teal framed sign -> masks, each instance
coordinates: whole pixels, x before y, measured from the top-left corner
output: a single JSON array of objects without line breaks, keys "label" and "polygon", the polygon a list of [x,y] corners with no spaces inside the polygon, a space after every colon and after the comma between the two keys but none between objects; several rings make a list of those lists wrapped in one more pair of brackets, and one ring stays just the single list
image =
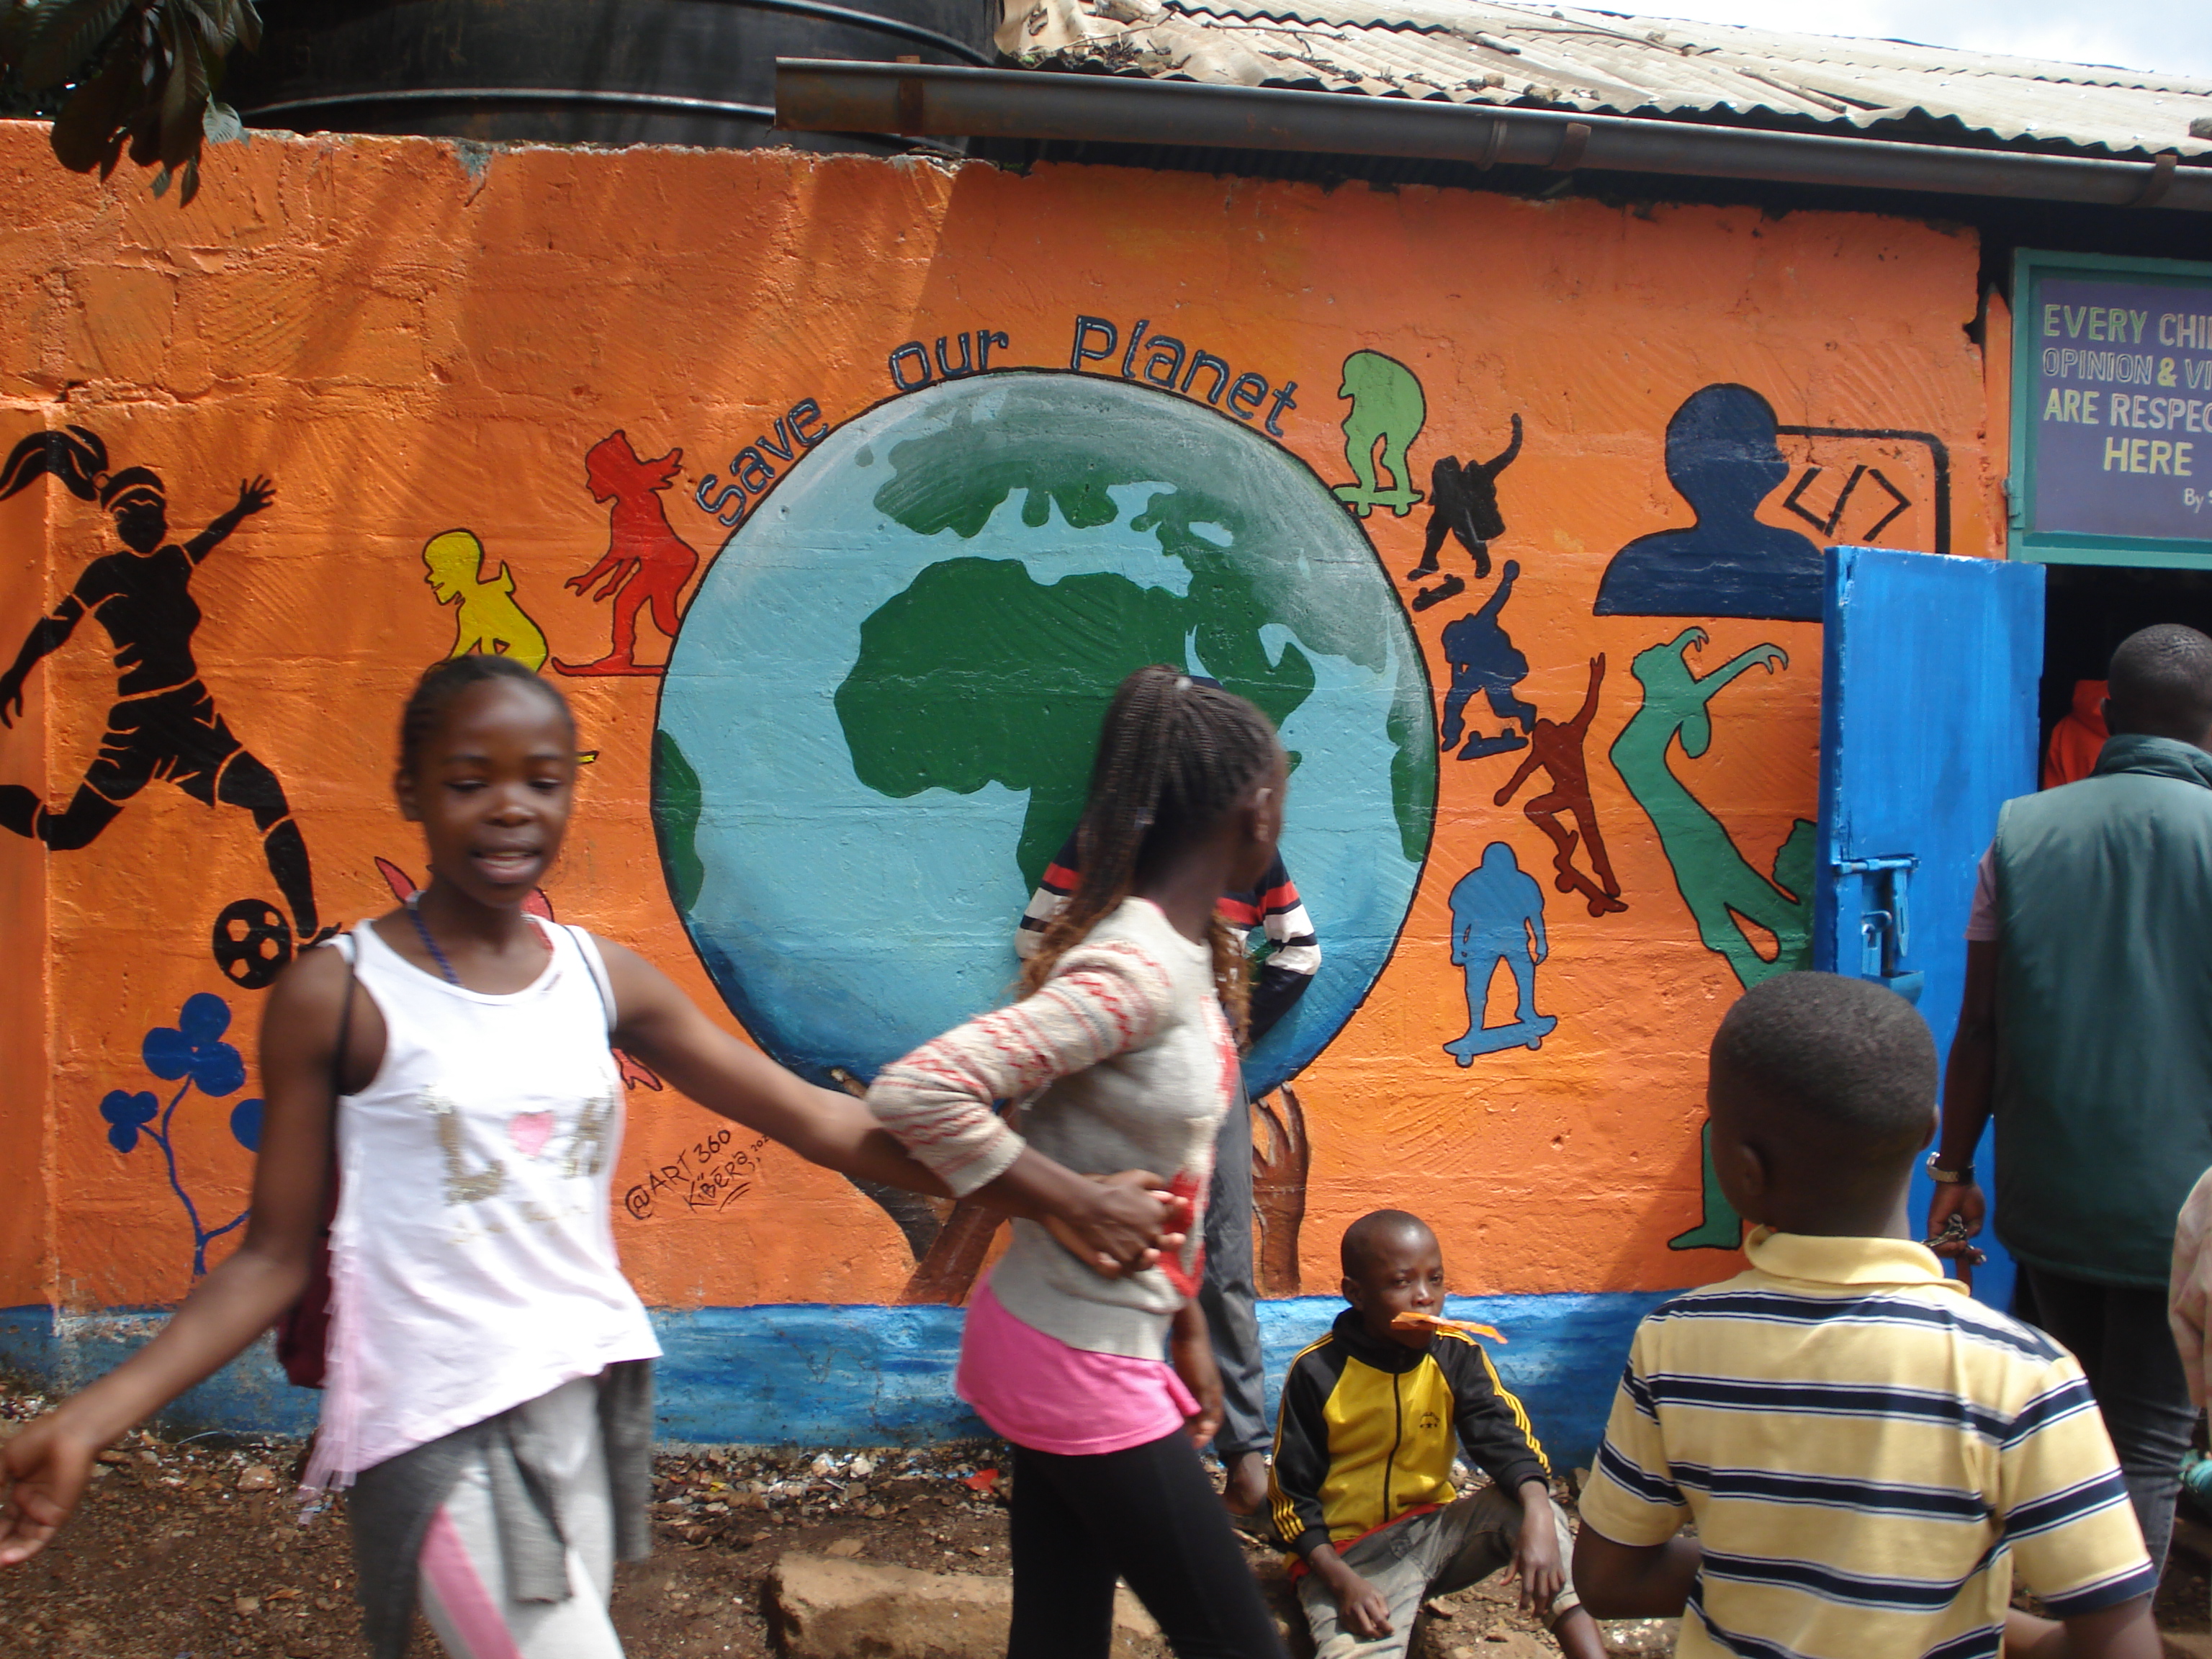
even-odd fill
[{"label": "teal framed sign", "polygon": [[2024,251],[2014,260],[2009,551],[2014,559],[2051,562],[2212,567],[2212,264]]}]

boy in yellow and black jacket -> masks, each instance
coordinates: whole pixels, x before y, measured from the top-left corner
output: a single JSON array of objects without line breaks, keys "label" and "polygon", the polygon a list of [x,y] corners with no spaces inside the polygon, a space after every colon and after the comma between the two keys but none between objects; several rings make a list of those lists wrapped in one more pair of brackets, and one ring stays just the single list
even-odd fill
[{"label": "boy in yellow and black jacket", "polygon": [[[1405,1212],[1380,1211],[1356,1221],[1343,1237],[1343,1292],[1351,1307],[1291,1362],[1282,1391],[1270,1486],[1271,1516],[1278,1535],[1299,1562],[1298,1589],[1320,1659],[1388,1659],[1404,1654],[1422,1601],[1479,1582],[1512,1560],[1519,1566],[1522,1601],[1547,1617],[1564,1651],[1577,1659],[1603,1659],[1602,1642],[1566,1578],[1572,1543],[1567,1519],[1549,1495],[1549,1467],[1519,1401],[1504,1386],[1484,1349],[1468,1336],[1419,1324],[1442,1313],[1444,1287],[1439,1243],[1425,1224]],[[1450,1478],[1457,1443],[1494,1486],[1458,1499]]]}]

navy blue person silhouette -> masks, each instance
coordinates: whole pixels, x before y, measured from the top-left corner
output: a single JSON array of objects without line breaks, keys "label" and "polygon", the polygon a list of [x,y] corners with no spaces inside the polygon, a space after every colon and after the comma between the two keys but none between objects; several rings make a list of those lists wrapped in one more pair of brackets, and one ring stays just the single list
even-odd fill
[{"label": "navy blue person silhouette", "polygon": [[1789,474],[1790,465],[1779,451],[1775,412],[1763,395],[1741,384],[1719,383],[1704,386],[1686,398],[1668,423],[1665,464],[1668,478],[1693,512],[1693,526],[1642,535],[1622,548],[1607,566],[1594,608],[1595,614],[1819,621],[1823,581],[1821,550],[1805,535],[1758,521],[1756,510]]},{"label": "navy blue person silhouette", "polygon": [[295,934],[303,942],[317,936],[318,920],[307,848],[277,777],[233,734],[199,676],[191,642],[202,615],[190,592],[190,582],[199,564],[248,516],[267,507],[274,492],[264,477],[241,484],[235,504],[182,545],[169,542],[164,487],[156,473],[140,466],[108,474],[106,447],[93,432],[72,426],[66,432],[37,433],[16,447],[0,471],[0,500],[16,493],[46,473],[112,514],[125,549],[93,560],[55,610],[33,626],[13,664],[0,674],[0,726],[22,711],[24,684],[37,662],[62,646],[88,616],[98,621],[109,636],[117,679],[116,696],[97,754],[68,805],[57,813],[23,785],[0,786],[0,827],[62,852],[89,845],[149,781],[162,777],[202,803],[242,808],[254,817],[270,873],[290,908]]},{"label": "navy blue person silhouette", "polygon": [[[1477,1056],[1520,1045],[1534,1051],[1557,1025],[1557,1018],[1539,1013],[1534,1006],[1535,970],[1549,954],[1543,918],[1544,899],[1540,883],[1521,870],[1510,846],[1498,841],[1489,844],[1480,864],[1460,879],[1449,896],[1452,917],[1451,962],[1464,970],[1469,1024],[1464,1036],[1442,1045],[1464,1068]],[[1517,995],[1514,1021],[1490,1028],[1484,1024],[1488,988],[1501,961],[1513,975]]]},{"label": "navy blue person silhouette", "polygon": [[[1453,680],[1443,703],[1439,748],[1448,753],[1458,746],[1457,759],[1468,760],[1526,747],[1538,713],[1534,706],[1514,696],[1514,688],[1528,674],[1528,659],[1513,645],[1498,618],[1521,570],[1517,562],[1506,562],[1498,586],[1479,611],[1447,625],[1441,635],[1444,653],[1453,670]],[[1464,717],[1468,702],[1480,690],[1497,717],[1520,722],[1520,732],[1509,727],[1495,736],[1466,729]]]}]

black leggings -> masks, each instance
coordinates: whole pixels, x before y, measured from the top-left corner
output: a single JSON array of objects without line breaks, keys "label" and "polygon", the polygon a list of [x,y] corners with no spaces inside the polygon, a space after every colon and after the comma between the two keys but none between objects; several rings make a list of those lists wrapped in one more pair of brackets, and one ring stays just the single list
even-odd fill
[{"label": "black leggings", "polygon": [[1164,1632],[1178,1659],[1283,1659],[1279,1636],[1217,1495],[1186,1437],[1178,1431],[1144,1445],[1099,1455],[1067,1455],[1016,1448],[1011,1532],[1015,1594],[1007,1659],[1103,1659],[1110,1652],[1115,1583],[1124,1577]]}]

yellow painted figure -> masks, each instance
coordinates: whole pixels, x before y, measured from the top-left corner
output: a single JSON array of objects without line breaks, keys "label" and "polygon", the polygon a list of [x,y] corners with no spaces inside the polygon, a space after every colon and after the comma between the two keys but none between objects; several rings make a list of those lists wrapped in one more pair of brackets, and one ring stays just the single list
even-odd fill
[{"label": "yellow painted figure", "polygon": [[428,573],[425,579],[442,606],[459,601],[459,613],[455,640],[448,655],[456,658],[473,652],[511,656],[536,672],[542,668],[550,653],[541,629],[514,600],[514,574],[502,562],[487,577],[488,556],[476,535],[466,529],[455,529],[434,537],[426,545],[422,557]]}]

